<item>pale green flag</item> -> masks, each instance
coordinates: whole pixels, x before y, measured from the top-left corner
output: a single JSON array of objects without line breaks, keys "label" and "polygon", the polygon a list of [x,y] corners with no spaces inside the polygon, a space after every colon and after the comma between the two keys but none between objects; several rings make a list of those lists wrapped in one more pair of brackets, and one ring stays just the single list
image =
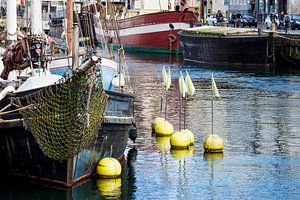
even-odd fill
[{"label": "pale green flag", "polygon": [[163,81],[163,85],[166,86],[167,80],[167,74],[165,68],[165,66],[163,66],[162,73]]},{"label": "pale green flag", "polygon": [[168,73],[166,81],[166,91],[170,88],[171,84],[171,76],[170,67],[168,67]]},{"label": "pale green flag", "polygon": [[213,97],[218,97],[219,99],[220,96],[217,86],[214,79],[213,74],[212,75],[212,91]]},{"label": "pale green flag", "polygon": [[183,98],[184,96],[185,98],[186,91],[187,93],[187,87],[185,83],[184,79],[182,75],[182,73],[180,70],[180,76],[178,82],[179,80],[179,86],[180,92]]},{"label": "pale green flag", "polygon": [[191,96],[193,96],[195,92],[195,88],[193,83],[191,79],[187,70],[186,70],[185,85],[186,83],[187,90],[187,94]]}]

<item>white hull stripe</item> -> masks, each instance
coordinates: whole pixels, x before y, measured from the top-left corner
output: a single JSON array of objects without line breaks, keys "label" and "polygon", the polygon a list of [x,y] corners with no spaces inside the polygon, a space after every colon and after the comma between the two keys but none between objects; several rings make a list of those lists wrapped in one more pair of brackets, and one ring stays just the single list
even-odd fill
[{"label": "white hull stripe", "polygon": [[[169,23],[165,23],[167,24],[161,24],[149,25],[137,27],[128,28],[124,29],[120,29],[120,36],[126,36],[140,34],[153,33],[157,32],[170,31]],[[172,23],[174,27],[174,30],[180,30],[188,28],[190,28],[190,25],[186,23]],[[98,27],[95,27],[95,30],[97,34],[102,35],[102,33]],[[109,35],[113,35],[113,31],[109,31]]]}]

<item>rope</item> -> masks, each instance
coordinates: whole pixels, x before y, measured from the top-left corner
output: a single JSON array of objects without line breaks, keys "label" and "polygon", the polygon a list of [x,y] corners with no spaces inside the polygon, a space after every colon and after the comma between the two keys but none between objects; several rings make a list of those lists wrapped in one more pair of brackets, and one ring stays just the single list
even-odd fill
[{"label": "rope", "polygon": [[12,113],[19,111],[25,110],[26,109],[31,106],[33,106],[33,104],[31,104],[17,109],[15,109],[8,111],[4,112],[0,112],[0,116],[3,115],[9,114]]},{"label": "rope", "polygon": [[280,52],[280,53],[284,58],[290,62],[295,65],[299,65],[293,61],[292,60],[285,56],[283,52]]},{"label": "rope", "polygon": [[282,38],[286,40],[295,41],[299,41],[300,43],[300,38],[296,38],[292,37],[291,39],[291,37],[287,37],[282,35],[277,34],[279,33],[274,33],[274,36]]}]

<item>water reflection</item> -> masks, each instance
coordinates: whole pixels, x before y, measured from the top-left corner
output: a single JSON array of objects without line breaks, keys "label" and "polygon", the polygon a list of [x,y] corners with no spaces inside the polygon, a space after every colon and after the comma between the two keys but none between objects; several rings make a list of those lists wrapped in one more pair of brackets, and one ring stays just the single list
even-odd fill
[{"label": "water reflection", "polygon": [[155,137],[156,141],[157,146],[158,144],[158,149],[163,152],[166,152],[170,150],[171,149],[170,138],[169,136],[166,136],[162,137]]},{"label": "water reflection", "polygon": [[194,152],[194,146],[188,146],[188,149],[171,149],[170,151],[171,155],[174,159],[182,161],[180,160],[183,160],[184,161],[186,157]]},{"label": "water reflection", "polygon": [[[202,146],[204,137],[211,132],[211,99],[210,78],[212,70],[199,67],[184,66],[153,58],[145,60],[135,56],[129,73],[134,75],[133,87],[138,95],[136,102],[136,115],[140,129],[140,137],[146,147],[141,150],[143,155],[136,162],[147,165],[151,165],[162,170],[153,172],[149,169],[137,170],[137,194],[143,196],[142,192],[150,192],[155,199],[197,199],[200,195],[204,199],[221,199],[225,197],[239,198],[253,196],[259,199],[269,199],[274,197],[274,192],[281,197],[292,189],[291,197],[297,197],[295,187],[286,186],[286,182],[293,180],[300,186],[299,178],[293,178],[289,174],[300,174],[299,170],[296,170],[299,160],[300,139],[298,135],[300,114],[299,104],[300,100],[300,77],[287,75],[273,76],[258,75],[254,73],[246,73],[235,71],[214,70],[214,74],[221,96],[220,100],[214,101],[214,130],[225,142],[224,154],[203,154],[202,160],[198,159],[204,150]],[[168,141],[161,138],[151,138],[151,120],[160,115],[160,99],[164,91],[162,84],[161,70],[164,65],[171,66],[172,78],[172,84],[169,91],[168,104],[168,120],[173,124],[175,131],[179,129],[178,116],[179,103],[177,82],[179,70],[188,70],[196,89],[195,95],[187,100],[186,111],[187,128],[195,134],[195,148],[194,153],[182,152],[176,152],[169,150]],[[151,188],[142,183],[149,179],[139,176],[151,173],[158,187]],[[167,196],[156,196],[155,189],[166,183],[169,187],[166,192],[160,191]],[[278,186],[267,184],[277,177],[283,177]],[[185,186],[174,183],[184,182]],[[263,184],[268,188],[262,189]],[[291,157],[298,161],[293,162]],[[190,193],[183,192],[184,189]],[[268,177],[263,176],[268,173]]]},{"label": "water reflection", "polygon": [[122,178],[124,181],[122,185],[122,199],[132,199],[136,190],[136,168],[135,164],[137,159],[138,151],[135,146],[129,150],[127,154],[127,165],[123,167],[124,171]]},{"label": "water reflection", "polygon": [[97,179],[96,184],[98,190],[100,195],[106,199],[119,199],[121,196],[121,178],[116,178],[114,179]]},{"label": "water reflection", "polygon": [[[37,187],[19,183],[11,184],[1,184],[0,199],[23,199],[24,193],[30,199],[41,199],[49,197],[55,199],[101,199],[108,198],[131,199],[224,199],[300,199],[299,189],[300,185],[300,134],[300,80],[299,76],[282,75],[278,76],[269,76],[229,71],[214,71],[214,77],[217,82],[221,97],[218,101],[214,101],[214,131],[225,140],[224,154],[203,154],[203,142],[205,135],[211,133],[211,86],[210,78],[212,70],[189,66],[182,66],[176,61],[154,56],[145,57],[133,56],[128,56],[129,70],[135,95],[135,114],[138,131],[138,137],[136,145],[129,142],[126,154],[126,162],[122,167],[121,181],[114,181],[111,186],[98,190],[96,178],[68,192],[54,189]],[[195,95],[187,100],[186,113],[187,128],[195,134],[194,150],[171,150],[168,138],[152,137],[151,123],[154,118],[160,116],[160,109],[161,97],[164,92],[162,84],[161,70],[163,65],[171,66],[172,74],[172,85],[169,92],[168,105],[168,119],[174,126],[175,130],[179,129],[178,116],[179,102],[177,80],[179,70],[187,69],[195,85],[196,90]],[[112,188],[112,193],[108,194],[108,188]]]},{"label": "water reflection", "polygon": [[224,158],[224,154],[223,152],[219,153],[206,153],[206,151],[203,155],[204,159],[208,164],[210,166],[212,166],[219,161],[220,161]]}]

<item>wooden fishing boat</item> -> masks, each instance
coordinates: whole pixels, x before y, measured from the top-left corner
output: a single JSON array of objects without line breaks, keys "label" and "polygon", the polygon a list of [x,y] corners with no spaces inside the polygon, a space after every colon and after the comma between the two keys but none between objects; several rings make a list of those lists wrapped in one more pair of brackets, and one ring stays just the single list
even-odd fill
[{"label": "wooden fishing boat", "polygon": [[[125,51],[151,52],[154,53],[180,53],[179,46],[180,46],[177,33],[183,29],[188,28],[197,23],[197,16],[192,12],[187,10],[181,11],[155,10],[144,7],[143,9],[133,9],[132,11],[125,8],[123,12],[129,13],[130,14],[125,14],[120,18],[117,19],[120,39]],[[112,43],[117,43],[113,36],[115,27],[111,22],[111,19],[105,19],[101,18],[101,15],[95,15],[94,26],[97,40],[101,42],[102,39],[107,37],[112,38]],[[102,32],[101,30],[103,26],[107,27],[108,32]]]},{"label": "wooden fishing boat", "polygon": [[[23,92],[8,94],[5,98],[0,101],[0,145],[1,149],[0,158],[1,174],[10,175],[14,175],[26,178],[32,178],[41,181],[45,181],[67,187],[71,186],[82,180],[94,174],[97,163],[101,158],[111,156],[121,160],[127,144],[130,129],[133,125],[133,95],[111,91],[101,92],[102,96],[96,96],[99,98],[104,95],[108,97],[108,102],[105,107],[94,107],[94,109],[100,109],[98,113],[103,120],[100,120],[93,138],[89,141],[87,146],[74,155],[69,158],[54,159],[46,155],[43,148],[46,144],[39,144],[38,140],[34,135],[29,123],[34,123],[25,121],[21,110],[27,105],[28,98],[32,99],[31,95],[37,93],[36,96],[44,96],[47,100],[47,93],[51,90],[38,94],[41,89],[45,90],[45,87],[37,89],[33,89]],[[56,106],[52,110],[63,110],[60,112],[50,114],[59,117],[52,124],[40,123],[42,136],[47,133],[50,135],[58,134],[54,137],[58,137],[69,132],[70,126],[75,126],[74,135],[77,129],[85,129],[80,125],[74,123],[74,119],[70,121],[61,115],[68,113],[70,116],[75,110],[67,112],[69,106],[76,110],[84,108],[78,107],[68,103],[64,105],[59,101],[47,102]],[[42,115],[43,112],[35,118],[46,119],[48,115]],[[53,86],[53,91],[61,87],[59,83]],[[20,105],[15,105],[14,100],[21,99]],[[80,89],[80,91],[71,90],[70,92],[79,93],[85,90]],[[72,147],[64,153],[72,152],[75,147]],[[40,140],[55,140],[52,138],[40,138]],[[39,103],[46,107],[47,103],[42,101]],[[40,77],[39,81],[43,80],[45,82],[46,77]],[[59,141],[63,147],[65,141]],[[56,127],[57,123],[61,124],[61,127]],[[31,85],[36,85],[39,83],[35,83]],[[49,128],[47,132],[45,127]],[[81,131],[76,133],[80,135]],[[55,148],[50,146],[50,149]]]},{"label": "wooden fishing boat", "polygon": [[[82,180],[94,174],[96,165],[101,158],[111,156],[118,159],[122,159],[133,123],[133,95],[123,87],[115,90],[107,90],[103,87],[102,78],[105,74],[99,73],[100,69],[97,56],[86,57],[79,70],[65,77],[49,73],[46,60],[41,56],[45,51],[45,41],[36,34],[33,34],[32,39],[21,52],[25,53],[30,52],[31,60],[26,60],[20,59],[19,67],[29,65],[29,74],[20,76],[17,72],[14,80],[1,80],[0,116],[0,158],[1,174],[27,178],[37,181],[41,181],[65,187],[70,187],[78,183]],[[39,1],[33,1],[34,9],[40,9]],[[27,46],[34,47],[28,50]],[[13,63],[13,67],[19,63]],[[7,54],[13,56],[15,54]]]},{"label": "wooden fishing boat", "polygon": [[257,30],[255,29],[236,28],[226,27],[214,27],[205,26],[194,28],[182,30],[179,34],[180,45],[183,52],[183,57],[185,62],[203,66],[212,66],[222,68],[252,71],[272,72],[275,65],[274,59],[276,55],[276,45],[274,46],[273,39],[275,38],[269,36],[268,34],[258,35]]}]

